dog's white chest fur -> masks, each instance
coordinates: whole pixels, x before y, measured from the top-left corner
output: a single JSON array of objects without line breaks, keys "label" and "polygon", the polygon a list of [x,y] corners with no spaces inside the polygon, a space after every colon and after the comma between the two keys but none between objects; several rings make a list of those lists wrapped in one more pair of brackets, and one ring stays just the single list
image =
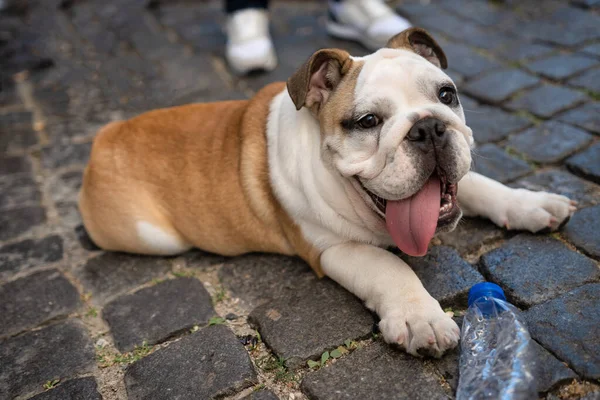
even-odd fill
[{"label": "dog's white chest fur", "polygon": [[326,167],[321,157],[321,143],[319,124],[307,109],[296,110],[288,94],[286,90],[273,99],[267,127],[268,151],[271,184],[276,196],[286,210],[301,228],[307,240],[321,250],[351,239],[376,245],[387,245],[392,244],[381,220],[368,209],[354,189],[338,174]]}]

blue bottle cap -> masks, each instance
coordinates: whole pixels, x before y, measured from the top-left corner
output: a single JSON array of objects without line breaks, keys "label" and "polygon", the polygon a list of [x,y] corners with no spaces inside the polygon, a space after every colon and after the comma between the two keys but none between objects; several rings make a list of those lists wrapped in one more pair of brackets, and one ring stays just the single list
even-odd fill
[{"label": "blue bottle cap", "polygon": [[482,282],[472,286],[469,292],[468,299],[468,305],[469,307],[478,299],[485,296],[487,297],[491,297],[505,301],[506,301],[505,295],[501,287],[496,284],[489,282]]}]

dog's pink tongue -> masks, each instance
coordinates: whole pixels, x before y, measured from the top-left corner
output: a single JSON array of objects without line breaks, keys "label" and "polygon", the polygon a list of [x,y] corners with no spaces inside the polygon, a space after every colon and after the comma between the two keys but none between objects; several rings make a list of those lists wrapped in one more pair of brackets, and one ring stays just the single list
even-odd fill
[{"label": "dog's pink tongue", "polygon": [[439,216],[441,200],[440,181],[437,176],[432,176],[427,182],[421,190],[411,197],[403,200],[395,201],[387,200],[386,211],[386,223],[387,229],[398,248],[405,253],[412,256],[422,256],[426,254],[429,242],[434,236]]}]

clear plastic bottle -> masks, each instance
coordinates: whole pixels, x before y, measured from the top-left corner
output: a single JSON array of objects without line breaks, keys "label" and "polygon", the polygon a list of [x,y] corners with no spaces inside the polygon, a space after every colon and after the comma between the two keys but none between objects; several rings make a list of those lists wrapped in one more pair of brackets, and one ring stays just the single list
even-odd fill
[{"label": "clear plastic bottle", "polygon": [[533,375],[534,362],[530,344],[531,338],[516,308],[507,302],[503,291],[497,284],[485,282],[473,286],[469,292],[468,309],[463,321],[461,342],[460,371],[457,393],[457,400],[472,400],[489,399],[508,400],[537,399],[537,392]]}]

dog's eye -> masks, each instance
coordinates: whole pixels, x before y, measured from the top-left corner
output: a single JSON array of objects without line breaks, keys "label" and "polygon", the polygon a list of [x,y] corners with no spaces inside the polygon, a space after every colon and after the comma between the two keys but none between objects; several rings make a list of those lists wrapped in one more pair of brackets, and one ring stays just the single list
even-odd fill
[{"label": "dog's eye", "polygon": [[449,87],[444,87],[440,89],[438,96],[440,100],[443,104],[449,105],[455,102],[456,96],[455,90],[453,88]]},{"label": "dog's eye", "polygon": [[363,129],[369,129],[374,127],[378,125],[380,121],[378,117],[373,114],[367,114],[358,120],[358,125]]}]

